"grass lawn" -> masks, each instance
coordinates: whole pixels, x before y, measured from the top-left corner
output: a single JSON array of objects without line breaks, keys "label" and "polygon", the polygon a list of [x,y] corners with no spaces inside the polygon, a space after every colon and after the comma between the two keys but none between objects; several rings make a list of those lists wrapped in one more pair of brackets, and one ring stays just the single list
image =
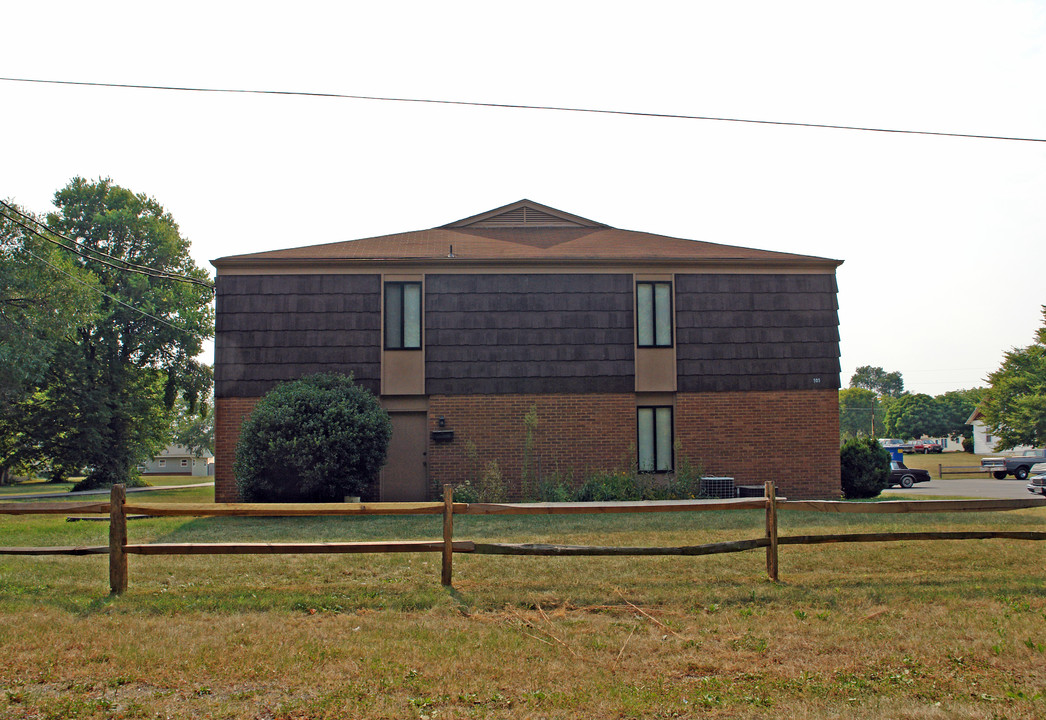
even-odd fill
[{"label": "grass lawn", "polygon": [[[37,479],[16,483],[12,485],[0,486],[0,502],[4,501],[7,497],[22,494],[65,493],[71,491],[76,483],[83,478],[76,478],[68,482],[52,483],[43,479]],[[213,477],[197,477],[182,475],[162,475],[144,477],[149,486],[159,487],[195,484],[207,482],[213,482]]]},{"label": "grass lawn", "polygon": [[[237,718],[707,717],[722,718],[1019,718],[1046,717],[1046,542],[984,540],[781,547],[781,584],[767,582],[763,552],[692,558],[553,558],[456,555],[453,591],[439,586],[439,555],[130,557],[130,588],[122,598],[108,598],[106,557],[0,557],[0,718],[220,717]],[[627,545],[690,544],[761,536],[762,512],[720,512],[588,516],[456,517],[455,537],[461,539]],[[411,539],[440,537],[439,517],[361,518],[153,518],[129,523],[130,542]],[[935,529],[1045,529],[1046,509],[1001,513],[890,516],[781,512],[781,534]],[[105,544],[108,524],[39,517],[0,517],[0,545]],[[199,501],[213,489],[157,493],[149,500]]]},{"label": "grass lawn", "polygon": [[[984,455],[961,452],[950,452],[952,453],[929,454],[907,453],[903,455],[903,462],[908,467],[928,470],[933,478],[938,478],[939,466],[950,467],[979,467],[983,458],[995,455]],[[991,476],[984,473],[974,472],[966,474],[948,474],[945,478],[957,479],[962,478],[983,478]]]}]

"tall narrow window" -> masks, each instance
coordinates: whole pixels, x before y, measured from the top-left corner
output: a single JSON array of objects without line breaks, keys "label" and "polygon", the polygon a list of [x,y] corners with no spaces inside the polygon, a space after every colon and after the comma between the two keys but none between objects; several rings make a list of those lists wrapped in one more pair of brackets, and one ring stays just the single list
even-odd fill
[{"label": "tall narrow window", "polygon": [[387,282],[385,286],[385,349],[420,349],[422,332],[421,283],[415,282]]},{"label": "tall narrow window", "polygon": [[673,411],[671,407],[639,407],[637,411],[637,439],[639,472],[670,472],[673,468]]},{"label": "tall narrow window", "polygon": [[673,343],[672,310],[672,284],[668,282],[636,282],[636,309],[637,343],[639,347],[671,347]]}]

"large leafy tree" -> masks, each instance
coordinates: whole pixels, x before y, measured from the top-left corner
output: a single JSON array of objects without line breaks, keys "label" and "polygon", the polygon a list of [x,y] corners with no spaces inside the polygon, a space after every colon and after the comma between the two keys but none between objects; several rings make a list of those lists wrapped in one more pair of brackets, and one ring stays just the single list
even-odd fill
[{"label": "large leafy tree", "polygon": [[879,397],[874,391],[863,388],[848,388],[839,390],[840,429],[841,437],[855,437],[861,435],[872,437],[880,437],[884,430],[884,410]]},{"label": "large leafy tree", "polygon": [[76,266],[70,255],[31,231],[36,217],[8,202],[0,213],[0,485],[8,481],[14,468],[32,464],[40,460],[35,443],[26,434],[23,419],[25,405],[39,389],[58,349],[73,336],[77,327],[92,320],[98,305],[97,282],[89,272]]},{"label": "large leafy tree", "polygon": [[985,390],[979,406],[986,425],[997,439],[996,449],[1008,449],[1021,445],[1046,446],[1046,306],[1042,306],[1044,325],[1037,330],[1033,344],[1007,352],[999,369],[987,376],[989,387]]},{"label": "large leafy tree", "polygon": [[862,388],[871,390],[881,396],[898,397],[904,392],[904,385],[902,376],[900,372],[886,372],[882,367],[862,366],[857,368],[850,380],[850,388]]},{"label": "large leafy tree", "polygon": [[935,397],[940,418],[941,435],[953,438],[964,437],[968,438],[972,437],[972,427],[966,423],[980,401],[985,391],[981,388],[949,391]]},{"label": "large leafy tree", "polygon": [[925,394],[905,394],[891,401],[885,413],[885,428],[888,435],[903,438],[917,438],[925,435],[937,437],[943,434],[943,425],[938,405],[934,398]]},{"label": "large leafy tree", "polygon": [[[195,360],[204,339],[214,333],[210,287],[154,276],[159,273],[178,274],[206,283],[209,275],[190,258],[188,241],[180,234],[177,224],[156,200],[118,186],[107,179],[92,182],[76,177],[54,196],[57,212],[48,216],[48,226],[81,246],[75,263],[97,277],[102,291],[98,318],[78,327],[74,341],[60,346],[34,405],[30,424],[47,453],[63,468],[82,467],[89,473],[81,486],[94,487],[137,482],[137,465],[169,441],[173,403],[181,395],[192,407],[210,389],[210,371]],[[123,262],[114,263],[91,251],[100,251]],[[125,264],[133,264],[146,270],[135,272]]]}]

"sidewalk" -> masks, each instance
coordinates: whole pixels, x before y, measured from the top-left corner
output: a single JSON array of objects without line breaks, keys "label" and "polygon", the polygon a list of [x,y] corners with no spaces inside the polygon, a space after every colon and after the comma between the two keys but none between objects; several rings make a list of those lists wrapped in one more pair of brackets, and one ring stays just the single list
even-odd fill
[{"label": "sidewalk", "polygon": [[[60,499],[91,495],[110,495],[110,489],[97,489],[92,490],[50,493],[0,495],[0,503],[10,499]],[[178,490],[214,486],[214,481],[201,483],[171,486],[156,486],[127,488],[126,493],[167,490]]]}]

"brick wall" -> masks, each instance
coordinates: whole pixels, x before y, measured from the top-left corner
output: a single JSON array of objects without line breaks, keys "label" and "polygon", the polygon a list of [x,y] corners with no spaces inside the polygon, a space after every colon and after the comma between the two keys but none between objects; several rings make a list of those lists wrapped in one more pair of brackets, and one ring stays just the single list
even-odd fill
[{"label": "brick wall", "polygon": [[635,450],[635,400],[632,394],[529,394],[509,395],[430,396],[430,430],[438,429],[438,418],[445,417],[445,429],[455,431],[454,442],[443,444],[430,443],[428,454],[429,479],[433,489],[433,497],[439,497],[442,483],[456,483],[470,477],[474,482],[479,469],[467,451],[468,443],[474,444],[481,466],[496,460],[508,484],[511,499],[519,498],[526,432],[524,417],[533,406],[537,409],[538,423],[534,436],[530,476],[547,479],[558,471],[565,477],[572,468],[574,480],[579,482],[589,473],[598,470],[628,468]]},{"label": "brick wall", "polygon": [[839,453],[839,428],[837,391],[833,390],[803,391],[680,393],[676,399],[676,435],[684,453],[695,463],[700,462],[706,473],[733,476],[737,485],[761,485],[770,478],[776,482],[778,494],[792,499],[837,498],[841,495]]},{"label": "brick wall", "polygon": [[224,398],[218,397],[215,403],[215,502],[235,502],[239,500],[233,470],[236,444],[238,440],[242,422],[248,417],[260,399],[256,397],[243,398],[233,397]]},{"label": "brick wall", "polygon": [[[538,418],[530,466],[530,478],[570,477],[577,483],[596,470],[627,469],[635,458],[635,397],[631,394],[543,394],[515,395],[429,396],[429,430],[438,430],[438,418],[445,418],[445,429],[455,431],[454,442],[439,444],[429,441],[427,461],[432,497],[439,497],[441,484],[473,479],[490,460],[497,460],[513,500],[520,496],[526,430],[523,417],[535,406]],[[836,391],[794,391],[679,393],[676,397],[675,430],[681,453],[702,466],[706,473],[733,476],[736,484],[760,485],[769,478],[776,482],[779,494],[791,498],[837,498],[840,494],[838,404]],[[218,398],[216,402],[216,437],[215,478],[217,502],[234,502],[238,499],[232,467],[241,424],[257,403],[259,398]],[[476,448],[474,456],[467,451],[470,442]]]}]

